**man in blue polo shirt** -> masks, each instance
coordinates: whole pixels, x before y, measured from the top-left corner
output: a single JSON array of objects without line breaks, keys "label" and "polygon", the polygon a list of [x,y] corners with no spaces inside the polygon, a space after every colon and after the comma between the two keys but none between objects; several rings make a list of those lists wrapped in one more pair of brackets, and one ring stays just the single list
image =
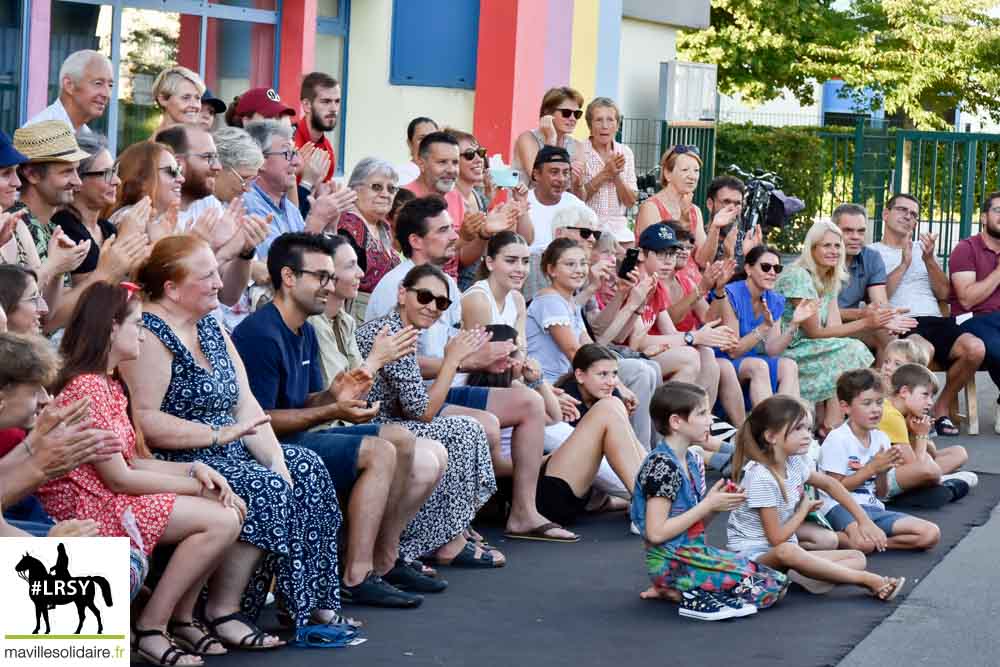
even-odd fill
[{"label": "man in blue polo shirt", "polygon": [[[842,286],[837,296],[842,322],[848,322],[867,317],[869,307],[885,307],[890,302],[886,291],[887,275],[883,259],[878,251],[865,245],[868,219],[866,209],[858,204],[845,203],[836,207],[832,216],[833,222],[842,230],[849,281]],[[917,325],[914,319],[900,315],[907,310],[901,308],[899,316],[894,319],[889,330],[883,329],[864,332],[855,336],[875,350],[879,365],[885,346],[899,333],[904,333]]]},{"label": "man in blue polo shirt", "polygon": [[[427,473],[414,466],[414,449],[421,445],[408,430],[398,425],[366,425],[379,410],[356,397],[366,389],[357,390],[356,376],[340,376],[328,387],[324,385],[315,330],[305,319],[323,311],[331,289],[334,266],[331,242],[322,235],[296,233],[280,235],[272,244],[266,265],[275,289],[275,300],[248,317],[234,330],[233,341],[245,363],[252,393],[271,418],[271,424],[281,441],[307,447],[322,456],[345,507],[348,529],[345,568],[342,578],[342,597],[348,602],[378,606],[414,607],[423,602],[421,596],[403,591],[438,592],[447,584],[420,573],[419,569],[398,559],[398,547],[401,533],[436,486],[442,470]],[[335,419],[361,425],[335,428],[321,428]]]}]

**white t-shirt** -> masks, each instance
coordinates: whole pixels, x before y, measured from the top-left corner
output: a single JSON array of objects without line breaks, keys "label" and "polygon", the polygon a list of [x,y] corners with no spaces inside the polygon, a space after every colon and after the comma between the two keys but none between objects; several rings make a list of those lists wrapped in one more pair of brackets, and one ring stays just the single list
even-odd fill
[{"label": "white t-shirt", "polygon": [[574,195],[568,192],[563,193],[559,202],[552,205],[545,205],[536,200],[534,188],[528,193],[529,213],[534,230],[534,238],[531,248],[533,254],[539,254],[552,242],[554,235],[552,220],[558,211],[573,206],[587,207],[585,203]]},{"label": "white t-shirt", "polygon": [[[890,301],[893,306],[910,308],[908,315],[915,317],[920,316],[941,316],[941,311],[932,289],[928,272],[922,256],[922,248],[920,242],[913,242],[912,257],[911,261]],[[879,242],[871,245],[882,257],[887,274],[896,269],[902,261],[902,251]]]},{"label": "white t-shirt", "polygon": [[[856,437],[846,421],[841,426],[831,431],[821,446],[819,465],[821,471],[847,476],[852,475],[867,464],[879,452],[892,446],[886,433],[876,429],[869,432],[870,443],[867,447]],[[885,506],[878,498],[876,490],[876,476],[873,476],[852,491],[853,499],[860,505],[865,505],[882,510]],[[820,511],[825,514],[838,503],[825,493],[821,491],[821,497],[824,503]]]},{"label": "white t-shirt", "polygon": [[[812,471],[811,461],[804,455],[790,457],[786,462],[786,475],[783,482],[787,498],[783,496],[778,482],[767,467],[755,461],[749,461],[743,468],[742,486],[747,490],[747,501],[729,514],[727,529],[728,549],[754,557],[770,550],[771,546],[766,536],[758,509],[764,508],[776,508],[781,525],[786,523],[794,514],[804,492],[804,486]],[[797,544],[797,537],[793,532],[788,541]]]},{"label": "white t-shirt", "polygon": [[[443,358],[445,346],[449,339],[461,329],[461,295],[455,282],[450,276],[446,276],[449,283],[449,297],[452,303],[448,310],[429,328],[421,332],[418,342],[418,355],[422,356]],[[412,260],[406,259],[382,278],[371,293],[365,315],[365,322],[387,315],[398,304],[398,288],[406,274],[415,266]]]},{"label": "white t-shirt", "polygon": [[178,227],[181,232],[185,231],[189,226],[193,225],[204,212],[211,209],[218,209],[220,210],[224,208],[223,203],[213,195],[207,195],[207,196],[194,201],[185,209],[178,212]]},{"label": "white t-shirt", "polygon": [[[53,103],[34,116],[29,119],[25,126],[32,125],[43,121],[54,120],[64,121],[72,130],[73,124],[61,100],[57,98]],[[85,123],[74,133],[78,135],[92,132]]]}]

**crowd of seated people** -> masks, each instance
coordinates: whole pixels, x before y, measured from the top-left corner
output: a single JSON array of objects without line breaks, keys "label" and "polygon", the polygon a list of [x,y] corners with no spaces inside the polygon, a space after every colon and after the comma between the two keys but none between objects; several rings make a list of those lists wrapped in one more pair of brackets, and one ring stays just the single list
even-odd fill
[{"label": "crowd of seated people", "polygon": [[[928,508],[961,499],[977,483],[964,448],[939,442],[958,433],[951,400],[981,365],[1000,380],[1000,324],[1000,192],[983,202],[981,234],[959,242],[944,273],[933,236],[913,240],[920,202],[898,194],[885,207],[886,238],[871,248],[864,246],[865,209],[849,203],[808,229],[800,256],[789,264],[758,230],[734,244],[744,184],[727,175],[708,186],[707,223],[692,196],[703,176],[697,147],[676,145],[662,156],[662,187],[627,220],[638,198],[633,154],[614,139],[622,118],[616,102],[562,87],[544,93],[538,126],[518,136],[511,160],[524,179],[513,187],[495,186],[476,136],[417,116],[406,129],[409,160],[395,166],[389,156],[368,156],[340,171],[327,134],[339,121],[341,84],[319,71],[303,78],[299,114],[269,89],[251,89],[228,105],[212,96],[196,73],[179,65],[159,73],[152,92],[163,117],[152,137],[114,154],[88,125],[105,113],[111,66],[99,52],[80,51],[66,59],[54,105],[0,141],[0,535],[129,536],[133,554],[133,633],[139,655],[156,664],[196,665],[231,650],[275,650],[287,641],[260,628],[260,611],[272,603],[298,644],[342,646],[359,630],[341,604],[412,608],[448,589],[445,569],[517,567],[473,527],[478,513],[495,496],[507,539],[572,544],[582,537],[570,528],[583,513],[629,510],[630,528],[643,539],[652,586],[642,596],[675,601],[682,615],[709,620],[747,615],[777,603],[793,579],[815,593],[845,582],[892,600],[905,582],[867,571],[866,554],[887,548],[931,549],[940,537],[936,524],[898,511],[902,503]],[[731,511],[727,550],[705,544],[703,524],[719,511]],[[709,487],[706,464],[733,479]],[[821,492],[820,501],[799,501],[806,482]],[[591,136],[572,138],[582,115]],[[946,373],[943,391],[927,363]]]}]

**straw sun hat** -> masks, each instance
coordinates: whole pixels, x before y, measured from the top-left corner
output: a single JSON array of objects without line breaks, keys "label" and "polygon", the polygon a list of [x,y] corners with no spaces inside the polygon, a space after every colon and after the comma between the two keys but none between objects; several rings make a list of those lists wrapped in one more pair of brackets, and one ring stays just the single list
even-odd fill
[{"label": "straw sun hat", "polygon": [[79,148],[74,134],[69,125],[62,121],[56,120],[50,120],[37,123],[17,129],[14,134],[13,141],[15,148],[27,157],[30,162],[77,162],[91,156]]}]

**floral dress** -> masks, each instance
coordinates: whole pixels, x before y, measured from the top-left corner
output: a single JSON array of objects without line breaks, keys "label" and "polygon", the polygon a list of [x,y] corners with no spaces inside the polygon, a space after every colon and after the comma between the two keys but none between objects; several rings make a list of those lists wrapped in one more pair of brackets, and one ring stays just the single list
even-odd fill
[{"label": "floral dress", "polygon": [[[114,492],[107,487],[93,465],[84,464],[62,476],[47,482],[38,489],[37,494],[48,514],[58,521],[73,519],[92,519],[97,521],[101,537],[128,537],[123,521],[123,514],[130,508],[140,533],[145,554],[149,556],[165,530],[176,499],[176,493],[167,493],[136,495]],[[122,386],[118,380],[106,375],[86,374],[76,377],[68,383],[56,399],[57,406],[64,407],[84,397],[90,397],[90,415],[95,428],[113,432],[121,439],[123,446],[121,453],[127,465],[131,465],[137,454],[135,432],[128,415],[128,400]]]},{"label": "floral dress", "polygon": [[[783,356],[793,359],[798,364],[801,398],[814,403],[826,400],[834,396],[838,377],[843,371],[870,367],[875,359],[861,340],[850,338],[808,338],[800,327],[795,333]],[[820,298],[810,275],[804,267],[792,266],[780,276],[774,290],[786,299],[819,299],[818,313],[821,326],[826,327],[830,303],[836,298],[836,294],[828,294]],[[781,320],[783,330],[791,325],[794,308],[785,307]]]},{"label": "floral dress", "polygon": [[379,220],[376,224],[380,234],[372,235],[363,217],[351,211],[346,211],[339,217],[338,230],[346,233],[350,237],[359,256],[359,265],[364,271],[358,290],[359,294],[352,305],[352,315],[360,321],[364,321],[364,309],[367,305],[371,293],[382,278],[400,263],[400,258],[393,248],[392,241],[392,233],[387,223]]},{"label": "floral dress", "polygon": [[[697,589],[731,595],[759,608],[767,608],[779,600],[787,589],[790,580],[782,573],[734,553],[706,544],[704,522],[699,520],[682,533],[659,546],[646,541],[646,564],[648,573],[655,587],[685,592]],[[689,475],[685,475],[676,454],[666,442],[662,441],[648,454],[637,475],[630,516],[642,533],[646,535],[646,505],[650,497],[662,497],[671,500],[669,517],[677,517],[697,505],[705,497],[704,465],[700,457],[689,450],[685,457]]]},{"label": "floral dress", "polygon": [[[488,442],[483,428],[471,417],[437,416],[429,422],[416,421],[415,417],[425,413],[429,400],[415,353],[384,366],[379,372],[369,393],[369,400],[382,402],[376,422],[397,422],[417,436],[432,439],[442,443],[448,453],[447,467],[438,486],[408,526],[401,537],[400,552],[404,558],[411,559],[430,553],[453,539],[469,526],[476,513],[496,491],[497,487]],[[386,316],[370,321],[357,329],[356,337],[361,354],[366,358],[370,353],[377,335],[387,324],[390,336],[405,328],[396,309]]]},{"label": "floral dress", "polygon": [[[277,581],[277,592],[299,628],[306,624],[313,609],[340,609],[337,539],[342,520],[335,489],[326,467],[318,455],[302,447],[282,445],[285,461],[294,483],[291,488],[283,478],[257,461],[242,441],[238,441],[200,449],[160,449],[155,454],[166,460],[185,462],[201,461],[218,471],[247,505],[247,513],[240,539],[266,552],[264,562],[254,575],[242,601],[243,611],[253,617],[258,615],[266,599],[273,573]],[[239,395],[237,373],[219,325],[210,314],[197,323],[198,342],[211,367],[210,371],[199,365],[189,350],[162,319],[148,312],[143,314],[144,324],[173,354],[171,379],[160,408],[165,413],[190,421],[222,427],[234,424]]]}]

